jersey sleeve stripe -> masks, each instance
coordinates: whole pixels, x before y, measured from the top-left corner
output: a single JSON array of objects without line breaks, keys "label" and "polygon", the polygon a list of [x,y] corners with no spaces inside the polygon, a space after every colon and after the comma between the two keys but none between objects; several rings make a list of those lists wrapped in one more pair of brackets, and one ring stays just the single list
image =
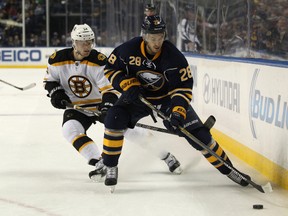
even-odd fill
[{"label": "jersey sleeve stripe", "polygon": [[108,78],[111,83],[113,84],[113,80],[116,79],[114,78],[123,72],[120,70],[118,71],[115,72],[115,74],[114,72],[112,76],[110,76],[110,79]]},{"label": "jersey sleeve stripe", "polygon": [[171,99],[175,97],[180,97],[184,99],[189,105],[191,101],[191,100],[184,95],[183,94],[175,93],[177,94],[173,94],[171,97]]},{"label": "jersey sleeve stripe", "polygon": [[100,91],[103,92],[101,91],[106,91],[113,88],[112,85],[107,85],[101,88],[99,88]]}]

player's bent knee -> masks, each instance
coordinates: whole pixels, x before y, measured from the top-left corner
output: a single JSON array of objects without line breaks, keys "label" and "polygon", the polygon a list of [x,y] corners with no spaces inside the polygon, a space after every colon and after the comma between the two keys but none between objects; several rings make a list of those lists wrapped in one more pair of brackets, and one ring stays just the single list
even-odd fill
[{"label": "player's bent knee", "polygon": [[[194,136],[200,141],[207,146],[210,144],[213,139],[211,134],[207,128],[203,127],[202,127],[200,128],[199,128],[195,130],[191,131],[191,134]],[[191,139],[188,139],[189,143],[196,149],[200,151],[204,149],[196,143],[191,141]]]},{"label": "player's bent knee", "polygon": [[125,108],[118,106],[114,106],[110,108],[105,119],[105,126],[106,128],[119,130],[126,129],[129,121],[130,121],[130,117],[129,112],[125,110]]},{"label": "player's bent knee", "polygon": [[81,123],[76,120],[69,120],[64,123],[62,127],[62,133],[64,137],[67,141],[71,143],[74,138],[80,134],[84,134],[86,132],[81,124]]}]

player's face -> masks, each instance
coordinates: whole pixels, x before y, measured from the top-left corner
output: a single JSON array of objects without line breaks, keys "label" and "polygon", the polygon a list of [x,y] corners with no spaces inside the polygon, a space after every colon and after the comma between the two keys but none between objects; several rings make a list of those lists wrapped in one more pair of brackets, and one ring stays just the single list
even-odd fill
[{"label": "player's face", "polygon": [[93,47],[94,43],[94,41],[92,40],[88,40],[86,41],[75,41],[75,44],[77,52],[80,53],[81,56],[85,57],[89,56],[90,53]]},{"label": "player's face", "polygon": [[145,10],[144,14],[147,16],[151,16],[156,14],[154,10]]},{"label": "player's face", "polygon": [[150,55],[154,55],[159,51],[161,50],[163,42],[164,42],[165,37],[165,33],[160,33],[156,34],[146,34],[144,39],[146,42],[146,47],[147,51]]}]

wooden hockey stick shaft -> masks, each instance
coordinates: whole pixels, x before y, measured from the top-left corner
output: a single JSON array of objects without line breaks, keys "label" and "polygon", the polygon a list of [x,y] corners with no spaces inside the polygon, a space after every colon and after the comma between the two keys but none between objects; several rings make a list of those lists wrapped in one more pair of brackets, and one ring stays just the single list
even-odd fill
[{"label": "wooden hockey stick shaft", "polygon": [[36,83],[32,83],[24,87],[19,87],[3,80],[1,78],[0,81],[1,82],[10,86],[14,87],[15,88],[24,91],[22,90],[27,90],[34,87],[35,85],[36,87]]},{"label": "wooden hockey stick shaft", "polygon": [[[248,179],[244,176],[237,170],[223,159],[223,158],[218,155],[208,147],[202,142],[195,137],[184,128],[180,126],[178,127],[182,134],[183,134],[191,140],[196,143],[208,152],[215,157],[221,162],[228,168],[236,173],[245,181],[251,185],[259,191],[263,193],[270,192],[272,192],[272,188],[270,183],[269,182],[265,185],[263,186],[259,185],[252,181],[253,180]],[[148,101],[142,96],[139,97],[141,101],[154,111],[161,117],[165,120],[170,121],[170,118],[168,117],[155,107]]]}]

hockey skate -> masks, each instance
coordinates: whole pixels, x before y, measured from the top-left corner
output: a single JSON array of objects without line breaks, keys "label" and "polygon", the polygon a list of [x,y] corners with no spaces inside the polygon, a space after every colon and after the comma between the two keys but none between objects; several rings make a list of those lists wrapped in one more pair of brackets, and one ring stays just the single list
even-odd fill
[{"label": "hockey skate", "polygon": [[172,173],[180,175],[182,172],[183,171],[181,167],[180,163],[176,158],[175,156],[170,153],[168,153],[166,157],[163,159],[169,168],[170,172],[172,172]]},{"label": "hockey skate", "polygon": [[89,178],[94,181],[97,182],[99,182],[106,174],[106,167],[103,163],[103,159],[100,159],[95,165],[95,170],[91,171],[89,174]]},{"label": "hockey skate", "polygon": [[[249,184],[248,182],[243,179],[240,175],[233,170],[226,176],[236,183],[244,187],[248,186]],[[237,169],[236,169],[242,176],[249,180],[251,180],[251,177],[250,176],[238,171]]]},{"label": "hockey skate", "polygon": [[105,185],[110,187],[110,192],[113,193],[115,189],[115,185],[117,184],[118,174],[118,167],[116,166],[114,167],[107,167],[107,172],[105,181]]}]

